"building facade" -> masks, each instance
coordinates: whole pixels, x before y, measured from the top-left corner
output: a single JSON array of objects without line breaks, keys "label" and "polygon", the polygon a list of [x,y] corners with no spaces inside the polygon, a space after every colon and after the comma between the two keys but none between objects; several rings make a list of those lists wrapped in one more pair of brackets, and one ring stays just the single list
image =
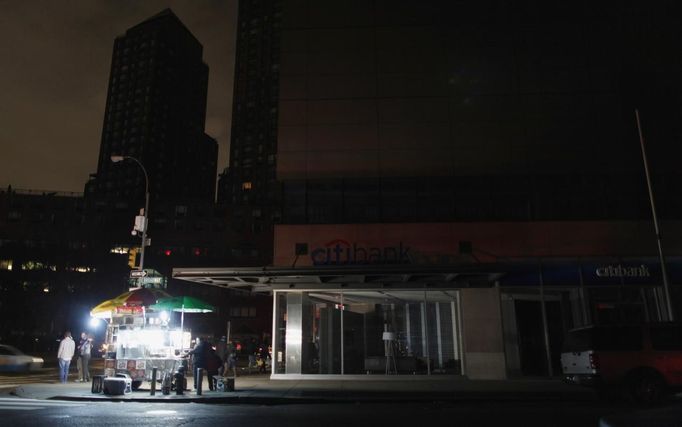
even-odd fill
[{"label": "building facade", "polygon": [[681,148],[669,143],[680,136],[681,82],[675,77],[681,60],[669,53],[679,38],[668,36],[677,5],[653,7],[642,1],[612,7],[539,1],[521,4],[499,1],[314,1],[286,0],[281,2],[276,169],[281,188],[281,223],[275,226],[272,267],[255,268],[174,269],[174,277],[215,286],[242,287],[273,294],[273,379],[380,374],[466,375],[471,378],[506,378],[518,375],[556,375],[559,349],[564,331],[580,325],[669,319],[662,283],[634,113],[641,109],[660,215],[663,219],[674,312],[680,312],[680,242],[677,238],[682,208],[675,195],[680,179],[675,162]]},{"label": "building facade", "polygon": [[232,228],[258,242],[258,249],[263,255],[260,263],[267,263],[272,255],[272,225],[280,219],[280,189],[276,177],[277,136],[280,54],[281,1],[250,0],[239,2],[232,123],[229,165],[219,177],[218,202],[230,207]]},{"label": "building facade", "polygon": [[217,162],[217,142],[204,132],[208,83],[208,67],[202,60],[202,46],[169,8],[131,28],[114,41],[111,69],[97,171],[86,185],[86,195],[98,198],[143,198],[145,183],[143,173],[137,165],[131,163],[113,164],[110,159],[112,155],[125,155],[137,158],[146,167],[150,184],[150,193],[154,199],[193,199],[214,200]]}]

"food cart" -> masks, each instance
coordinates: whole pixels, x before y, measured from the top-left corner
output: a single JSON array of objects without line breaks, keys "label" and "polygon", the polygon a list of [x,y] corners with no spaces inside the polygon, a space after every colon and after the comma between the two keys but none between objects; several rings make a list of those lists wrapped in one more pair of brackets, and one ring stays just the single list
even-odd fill
[{"label": "food cart", "polygon": [[[171,326],[169,312],[155,310],[148,308],[159,298],[169,297],[164,291],[140,288],[140,291],[133,291],[104,302],[93,309],[91,315],[107,321],[107,327],[104,348],[104,376],[113,376],[120,374],[127,374],[131,377],[133,389],[137,389],[146,380],[151,380],[153,368],[157,368],[157,377],[159,381],[167,374],[171,374],[180,366],[184,354],[182,350],[190,348],[191,333]],[[146,291],[149,295],[138,295],[127,298],[124,297],[131,293],[143,293]]]},{"label": "food cart", "polygon": [[192,334],[168,326],[168,322],[161,313],[157,313],[134,310],[124,310],[119,311],[119,316],[112,316],[112,320],[107,327],[107,351],[105,355],[104,372],[105,376],[111,376],[122,373],[128,374],[133,381],[133,389],[139,388],[144,380],[151,380],[153,368],[158,370],[157,379],[161,380],[166,373],[171,373],[176,370],[180,363],[183,355],[183,349],[189,349]]}]

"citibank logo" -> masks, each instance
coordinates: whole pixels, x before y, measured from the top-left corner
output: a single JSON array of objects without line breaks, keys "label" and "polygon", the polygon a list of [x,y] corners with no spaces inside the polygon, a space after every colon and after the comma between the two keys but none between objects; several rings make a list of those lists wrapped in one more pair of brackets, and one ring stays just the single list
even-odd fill
[{"label": "citibank logo", "polygon": [[402,241],[396,246],[370,247],[340,239],[336,239],[327,243],[322,247],[314,248],[310,254],[313,265],[341,265],[364,264],[406,264],[410,262],[409,255],[410,247],[404,245]]},{"label": "citibank logo", "polygon": [[611,265],[600,267],[596,269],[596,273],[598,277],[650,277],[650,273],[648,267],[643,264],[639,266],[635,267],[627,267],[619,264],[617,265]]}]

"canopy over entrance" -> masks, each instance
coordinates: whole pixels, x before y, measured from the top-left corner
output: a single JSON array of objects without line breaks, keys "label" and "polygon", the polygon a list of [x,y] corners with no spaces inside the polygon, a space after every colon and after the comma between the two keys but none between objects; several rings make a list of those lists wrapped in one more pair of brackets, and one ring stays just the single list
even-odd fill
[{"label": "canopy over entrance", "polygon": [[208,285],[254,292],[269,292],[274,290],[293,289],[300,290],[349,289],[386,289],[445,288],[490,287],[505,274],[494,265],[469,265],[430,266],[408,265],[398,265],[378,266],[374,265],[356,266],[325,266],[294,268],[268,267],[252,268],[177,268],[173,270],[173,278]]}]

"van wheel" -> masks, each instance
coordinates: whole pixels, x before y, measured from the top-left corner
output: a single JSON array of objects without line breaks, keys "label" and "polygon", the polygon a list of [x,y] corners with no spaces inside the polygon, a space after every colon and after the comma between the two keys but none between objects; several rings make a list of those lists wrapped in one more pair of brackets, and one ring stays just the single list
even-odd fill
[{"label": "van wheel", "polygon": [[662,400],[666,393],[666,386],[660,375],[656,372],[650,371],[645,371],[633,376],[630,382],[630,393],[634,400],[640,403],[647,404],[653,404]]}]

